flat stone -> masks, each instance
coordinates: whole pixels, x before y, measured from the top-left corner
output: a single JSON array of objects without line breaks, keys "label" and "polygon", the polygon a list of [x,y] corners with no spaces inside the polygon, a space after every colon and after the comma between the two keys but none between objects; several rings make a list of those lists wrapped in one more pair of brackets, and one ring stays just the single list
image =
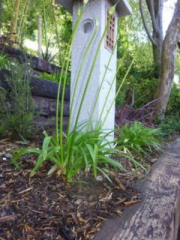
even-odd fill
[{"label": "flat stone", "polygon": [[13,156],[13,155],[9,153],[10,154],[6,154],[5,156],[7,159],[11,159]]}]

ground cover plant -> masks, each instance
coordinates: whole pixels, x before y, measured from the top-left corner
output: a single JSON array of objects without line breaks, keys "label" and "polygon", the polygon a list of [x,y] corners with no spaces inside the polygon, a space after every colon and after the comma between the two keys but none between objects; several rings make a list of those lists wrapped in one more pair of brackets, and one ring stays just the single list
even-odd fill
[{"label": "ground cover plant", "polygon": [[[54,74],[42,73],[44,74],[40,74],[39,73],[38,78],[47,80],[55,82],[59,82],[60,78],[59,80],[59,74]],[[70,85],[70,78],[69,73],[67,76],[66,85]]]},{"label": "ground cover plant", "polygon": [[168,137],[169,137],[174,134],[180,134],[180,118],[175,116],[170,116],[168,117],[167,117],[163,120],[161,120],[158,126],[161,130],[162,131],[162,135],[167,138]]},{"label": "ground cover plant", "polygon": [[8,60],[5,54],[1,53],[0,56],[0,69],[8,69]]},{"label": "ground cover plant", "polygon": [[[133,156],[134,154],[140,158],[140,162],[144,162],[143,158],[148,155],[152,153],[154,151],[159,151],[161,148],[161,136],[162,134],[160,128],[151,128],[143,125],[141,122],[135,121],[133,124],[127,123],[123,126],[122,126],[116,128],[117,134],[117,144],[122,147],[126,151],[130,151],[130,152]],[[134,164],[137,165],[137,161],[135,161]]]},{"label": "ground cover plant", "polygon": [[166,116],[167,118],[172,116],[173,117],[177,116],[177,117],[179,116],[180,118],[180,81],[177,83],[173,83],[172,85],[171,92],[167,108]]}]

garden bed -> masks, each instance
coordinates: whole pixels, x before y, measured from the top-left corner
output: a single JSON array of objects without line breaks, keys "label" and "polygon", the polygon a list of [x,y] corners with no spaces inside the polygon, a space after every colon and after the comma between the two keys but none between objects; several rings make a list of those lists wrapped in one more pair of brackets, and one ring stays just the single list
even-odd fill
[{"label": "garden bed", "polygon": [[[79,240],[92,239],[107,219],[114,214],[120,217],[126,207],[140,201],[140,197],[135,188],[137,177],[135,174],[125,174],[119,171],[118,176],[119,182],[117,179],[111,183],[100,177],[95,181],[91,174],[87,176],[79,176],[74,183],[67,183],[62,177],[55,175],[48,177],[47,173],[50,168],[49,163],[45,164],[43,168],[30,178],[30,172],[37,157],[33,155],[25,156],[21,161],[21,168],[17,170],[10,160],[11,154],[5,153],[18,146],[15,144],[11,144],[6,140],[0,142],[0,230],[0,239],[38,239],[36,240],[45,239],[51,240],[60,239],[69,239]],[[36,143],[28,143],[32,147]]]},{"label": "garden bed", "polygon": [[[100,240],[133,240],[131,239],[146,240],[154,239],[159,240],[176,240],[179,222],[179,192],[180,173],[179,158],[180,158],[179,147],[180,142],[178,139],[170,150],[165,153],[154,165],[150,174],[139,181],[136,174],[130,173],[118,172],[117,178],[112,177],[112,184],[100,176],[95,180],[91,174],[85,175],[81,175],[72,183],[67,183],[62,177],[55,174],[48,177],[47,174],[50,168],[50,163],[46,163],[34,176],[30,177],[30,172],[35,163],[36,155],[25,155],[20,162],[21,168],[17,170],[10,160],[13,155],[6,153],[11,150],[21,146],[17,143],[11,143],[6,139],[0,141],[0,239],[30,239],[37,240],[44,239],[52,240],[56,239],[81,240],[89,239]],[[32,147],[36,146],[40,146],[42,139],[37,137],[36,142],[29,142],[28,145]],[[124,164],[128,164],[128,162],[121,159]],[[137,185],[139,186],[140,194],[137,189]],[[149,160],[155,157],[153,154]],[[133,167],[129,164],[129,168]]]}]

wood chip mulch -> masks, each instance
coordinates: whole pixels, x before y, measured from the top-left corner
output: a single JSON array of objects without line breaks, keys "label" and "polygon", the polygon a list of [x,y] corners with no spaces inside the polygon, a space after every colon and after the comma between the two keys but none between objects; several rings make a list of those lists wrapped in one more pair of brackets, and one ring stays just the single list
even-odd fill
[{"label": "wood chip mulch", "polygon": [[[139,201],[140,195],[135,191],[136,175],[130,174],[118,173],[117,178],[113,179],[113,184],[107,181],[100,176],[95,180],[91,175],[78,177],[74,183],[68,183],[61,177],[55,175],[48,177],[47,173],[50,168],[50,163],[48,163],[42,168],[32,177],[30,177],[30,171],[34,165],[35,157],[34,155],[23,157],[20,169],[16,169],[14,165],[10,162],[11,154],[6,153],[15,146],[5,141],[0,141],[0,240],[59,240],[63,239],[68,240],[81,240],[92,239],[100,229],[104,222],[115,214],[121,217],[123,211],[126,207]],[[124,185],[124,190],[121,189]]]}]

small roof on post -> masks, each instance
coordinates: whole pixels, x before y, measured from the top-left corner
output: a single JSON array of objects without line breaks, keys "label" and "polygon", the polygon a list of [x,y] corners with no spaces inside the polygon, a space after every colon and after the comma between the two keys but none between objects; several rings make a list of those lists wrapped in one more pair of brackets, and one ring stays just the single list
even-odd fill
[{"label": "small roof on post", "polygon": [[[132,9],[130,5],[127,0],[109,0],[112,4],[113,5],[117,3],[116,11],[117,11],[119,17],[129,15],[132,13]],[[56,0],[56,2],[60,4],[68,11],[72,14],[73,5],[73,1],[78,1],[76,0]],[[80,0],[81,2],[84,0]]]}]

